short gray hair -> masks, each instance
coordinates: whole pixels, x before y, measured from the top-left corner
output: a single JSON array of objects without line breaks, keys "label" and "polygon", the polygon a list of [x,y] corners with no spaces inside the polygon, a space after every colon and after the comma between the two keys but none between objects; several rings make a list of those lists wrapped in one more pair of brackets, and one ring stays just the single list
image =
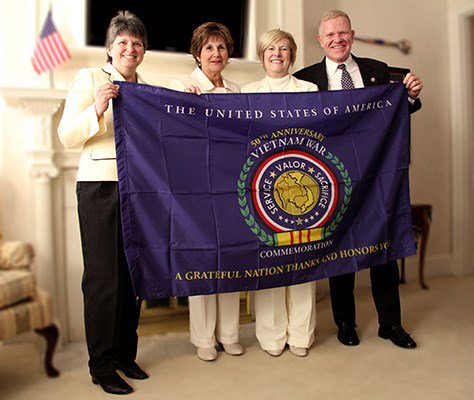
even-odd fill
[{"label": "short gray hair", "polygon": [[[128,33],[139,38],[142,41],[145,52],[148,47],[148,41],[146,29],[142,21],[134,14],[127,10],[123,11],[121,9],[111,20],[106,35],[105,47],[107,51],[111,47],[116,37],[123,33]],[[112,58],[107,54],[107,61],[111,63]]]},{"label": "short gray hair", "polygon": [[321,24],[329,20],[339,17],[343,17],[347,19],[348,20],[350,29],[352,29],[351,25],[351,21],[347,13],[346,13],[341,10],[331,10],[324,13],[319,22],[319,26],[318,31],[319,32]]}]

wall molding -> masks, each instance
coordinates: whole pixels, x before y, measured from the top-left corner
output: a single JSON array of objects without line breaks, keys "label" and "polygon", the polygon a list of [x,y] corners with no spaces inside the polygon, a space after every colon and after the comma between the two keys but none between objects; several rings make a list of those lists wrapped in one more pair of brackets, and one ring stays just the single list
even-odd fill
[{"label": "wall molding", "polygon": [[471,39],[470,26],[470,19],[474,14],[474,3],[448,9],[449,58],[450,68],[451,108],[452,172],[452,211],[453,215],[452,238],[453,260],[451,268],[454,274],[459,275],[473,273],[473,257],[474,253],[472,243],[474,236],[472,206],[472,201],[474,197],[474,189],[470,174],[472,167],[473,126],[471,113],[473,108],[472,77],[473,66],[471,49],[473,44]]}]

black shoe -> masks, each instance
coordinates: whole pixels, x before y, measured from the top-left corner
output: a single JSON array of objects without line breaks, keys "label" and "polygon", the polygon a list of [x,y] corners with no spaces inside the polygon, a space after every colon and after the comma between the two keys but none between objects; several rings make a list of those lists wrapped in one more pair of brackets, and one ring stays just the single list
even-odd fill
[{"label": "black shoe", "polygon": [[100,377],[96,376],[96,377],[92,376],[92,384],[100,385],[105,392],[118,395],[125,395],[133,392],[134,389],[124,380],[116,373]]},{"label": "black shoe", "polygon": [[358,336],[356,332],[355,326],[351,325],[348,324],[343,322],[338,327],[338,332],[337,337],[339,341],[343,344],[347,346],[355,346],[359,345],[360,342]]},{"label": "black shoe", "polygon": [[409,349],[417,347],[417,344],[403,328],[401,325],[393,325],[385,327],[381,326],[379,327],[378,336],[384,339],[389,339],[396,345],[400,347]]},{"label": "black shoe", "polygon": [[144,371],[140,368],[136,362],[133,362],[130,364],[117,363],[116,368],[124,373],[127,377],[132,379],[143,380],[149,378],[149,375]]}]

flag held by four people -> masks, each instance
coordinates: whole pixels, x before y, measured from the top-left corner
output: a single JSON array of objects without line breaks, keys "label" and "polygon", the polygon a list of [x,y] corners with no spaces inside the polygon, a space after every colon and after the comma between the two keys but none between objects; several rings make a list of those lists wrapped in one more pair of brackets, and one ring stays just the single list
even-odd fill
[{"label": "flag held by four people", "polygon": [[158,87],[117,81],[120,86],[120,96],[114,100],[113,108],[124,246],[136,296],[147,299],[265,289],[302,283],[357,271],[415,254],[411,216],[409,189],[410,138],[407,94],[403,84],[390,84],[351,90],[298,93],[212,94],[193,95]]},{"label": "flag held by four people", "polygon": [[65,44],[54,23],[51,10],[49,11],[38,39],[31,59],[33,67],[37,74],[41,74],[61,64],[72,57],[71,56]]}]

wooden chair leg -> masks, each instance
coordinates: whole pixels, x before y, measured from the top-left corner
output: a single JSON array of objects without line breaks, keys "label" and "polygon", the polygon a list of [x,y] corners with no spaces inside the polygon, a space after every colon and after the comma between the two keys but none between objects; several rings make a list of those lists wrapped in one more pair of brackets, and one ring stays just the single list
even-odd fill
[{"label": "wooden chair leg", "polygon": [[400,266],[401,264],[401,273],[399,283],[404,284],[406,283],[405,274],[405,258],[402,258],[401,261]]},{"label": "wooden chair leg", "polygon": [[60,372],[53,366],[52,361],[53,355],[57,344],[59,333],[57,327],[53,324],[41,329],[35,329],[35,332],[44,337],[46,341],[46,350],[44,362],[45,370],[49,377],[56,377],[60,375]]}]

